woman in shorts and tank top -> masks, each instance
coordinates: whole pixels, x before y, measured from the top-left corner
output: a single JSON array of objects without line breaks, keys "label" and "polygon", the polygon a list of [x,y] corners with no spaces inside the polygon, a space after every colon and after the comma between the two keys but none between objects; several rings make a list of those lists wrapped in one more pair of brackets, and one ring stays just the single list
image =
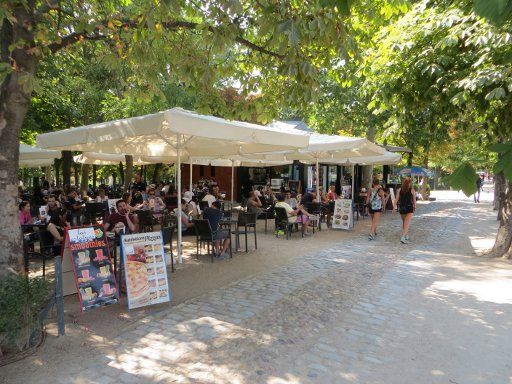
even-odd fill
[{"label": "woman in shorts and tank top", "polygon": [[408,233],[411,220],[416,207],[416,192],[412,186],[411,177],[406,177],[403,182],[401,187],[398,191],[396,198],[395,204],[397,207],[402,219],[403,225],[400,242],[404,244],[409,243],[409,237]]},{"label": "woman in shorts and tank top", "polygon": [[377,234],[377,225],[381,214],[382,214],[385,204],[385,197],[384,192],[380,184],[379,179],[375,178],[372,183],[372,187],[368,193],[366,199],[366,204],[368,207],[369,213],[372,219],[371,226],[368,238],[370,240],[374,240]]}]

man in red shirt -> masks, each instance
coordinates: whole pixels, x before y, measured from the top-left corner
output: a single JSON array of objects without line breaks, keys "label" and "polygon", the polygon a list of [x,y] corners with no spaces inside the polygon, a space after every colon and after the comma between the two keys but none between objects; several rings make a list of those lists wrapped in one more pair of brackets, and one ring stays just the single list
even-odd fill
[{"label": "man in red shirt", "polygon": [[108,230],[110,229],[117,233],[124,228],[127,233],[133,233],[138,231],[138,221],[136,215],[129,214],[126,202],[120,198],[116,203],[117,212],[112,213],[109,217],[108,221],[105,225],[105,229]]}]

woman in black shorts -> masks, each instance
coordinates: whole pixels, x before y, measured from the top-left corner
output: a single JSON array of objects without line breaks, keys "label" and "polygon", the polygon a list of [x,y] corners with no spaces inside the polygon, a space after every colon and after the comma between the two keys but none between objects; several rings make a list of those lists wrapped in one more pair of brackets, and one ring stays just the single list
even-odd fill
[{"label": "woman in black shorts", "polygon": [[366,204],[370,213],[372,220],[371,226],[368,238],[370,240],[374,240],[377,234],[376,232],[377,226],[380,216],[383,211],[385,204],[385,197],[384,192],[380,184],[379,179],[375,178],[372,183],[372,187],[368,193],[366,199]]},{"label": "woman in black shorts", "polygon": [[400,242],[406,245],[409,241],[408,233],[411,220],[416,207],[416,192],[412,186],[411,177],[406,177],[403,182],[401,187],[398,191],[395,203],[401,216],[403,223],[403,227]]}]

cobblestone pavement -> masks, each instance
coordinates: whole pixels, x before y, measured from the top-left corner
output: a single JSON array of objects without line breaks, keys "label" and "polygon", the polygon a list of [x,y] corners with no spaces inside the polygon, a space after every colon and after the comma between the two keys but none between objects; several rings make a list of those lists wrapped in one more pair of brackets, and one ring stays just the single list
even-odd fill
[{"label": "cobblestone pavement", "polygon": [[[474,279],[484,285],[481,291],[485,292],[488,282],[475,257],[463,256],[471,251],[467,237],[479,234],[474,222],[484,212],[467,204],[438,203],[422,206],[415,219],[411,245],[398,244],[400,218],[387,218],[377,241],[369,242],[364,238],[338,244],[303,257],[274,271],[242,280],[144,319],[139,325],[110,342],[109,353],[81,362],[76,360],[64,361],[63,375],[56,382],[81,384],[92,383],[341,383],[512,383],[512,366],[510,356],[512,341],[512,294],[501,296],[501,302],[481,298],[479,289],[468,289]],[[512,269],[504,265],[497,273],[501,279],[500,288],[512,293]]]}]

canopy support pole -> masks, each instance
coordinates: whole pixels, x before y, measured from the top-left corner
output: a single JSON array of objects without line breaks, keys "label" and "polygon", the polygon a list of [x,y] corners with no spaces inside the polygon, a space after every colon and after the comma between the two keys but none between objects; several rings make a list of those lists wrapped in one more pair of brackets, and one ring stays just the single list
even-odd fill
[{"label": "canopy support pole", "polygon": [[182,232],[181,209],[181,168],[180,149],[180,145],[181,135],[177,133],[177,140],[176,151],[177,155],[176,172],[177,194],[178,194],[177,198],[178,202],[177,211],[177,231],[178,229],[177,247],[178,261],[181,265],[182,262],[183,264],[181,242],[182,244]]},{"label": "canopy support pole", "polygon": [[193,171],[193,167],[192,160],[190,157],[190,172],[189,177],[190,175],[189,184],[189,192],[192,192],[193,182],[192,183]]},{"label": "canopy support pole", "polygon": [[321,199],[319,191],[319,181],[320,183],[319,176],[319,165],[318,158],[316,158],[316,165],[315,169],[316,177],[316,190],[317,202],[320,203],[321,201]]},{"label": "canopy support pole", "polygon": [[234,204],[234,162],[235,161],[231,160],[231,211],[233,210]]},{"label": "canopy support pole", "polygon": [[[351,191],[352,207],[354,207],[355,197],[355,164],[352,164],[352,182]],[[351,222],[351,226],[353,229],[354,225],[353,214],[352,212]]]}]

